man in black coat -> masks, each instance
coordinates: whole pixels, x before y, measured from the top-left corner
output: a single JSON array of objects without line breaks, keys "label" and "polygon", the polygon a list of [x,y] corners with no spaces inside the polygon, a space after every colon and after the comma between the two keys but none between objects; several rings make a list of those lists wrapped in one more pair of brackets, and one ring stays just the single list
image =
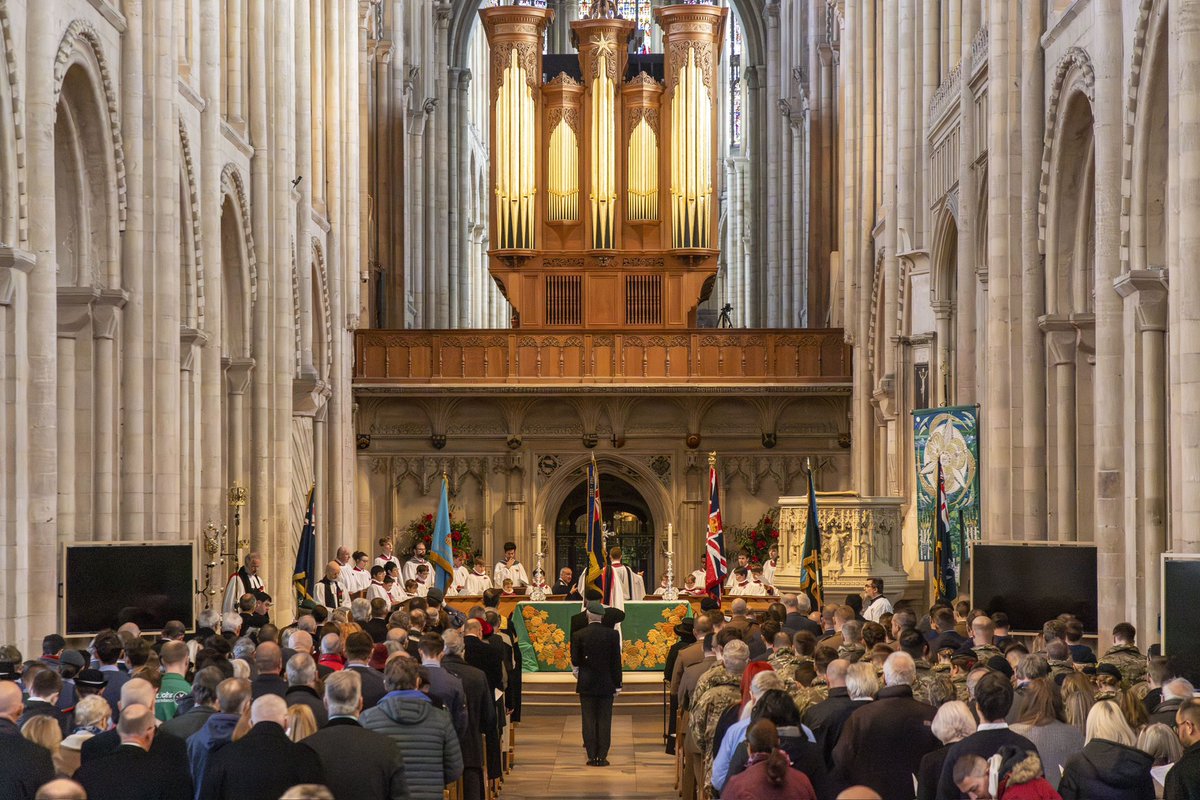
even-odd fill
[{"label": "man in black coat", "polygon": [[988,760],[999,751],[1002,746],[1011,745],[1028,752],[1037,753],[1037,747],[1026,738],[1010,730],[1005,720],[1013,702],[1014,692],[1010,682],[1005,676],[997,672],[989,672],[980,679],[975,689],[976,706],[980,719],[979,731],[952,745],[947,754],[937,792],[937,800],[956,800],[961,794],[953,779],[954,767],[960,757],[967,755],[976,755]]},{"label": "man in black coat", "polygon": [[1176,712],[1176,725],[1179,737],[1185,749],[1183,754],[1167,774],[1164,795],[1165,800],[1200,800],[1200,703],[1192,699],[1186,699]]},{"label": "man in black coat", "polygon": [[197,672],[193,680],[191,697],[193,704],[186,712],[179,714],[160,726],[158,734],[169,734],[184,740],[202,728],[210,716],[217,712],[217,687],[224,677],[221,669],[215,666],[209,666]]},{"label": "man in black coat", "polygon": [[834,782],[841,786],[863,785],[872,788],[884,798],[906,798],[912,795],[912,775],[918,772],[921,759],[941,744],[931,731],[935,708],[913,698],[912,685],[916,678],[916,666],[910,655],[900,652],[889,655],[884,665],[885,688],[880,689],[875,700],[860,706],[848,718],[834,751]]},{"label": "man in black coat", "polygon": [[83,764],[74,775],[74,779],[85,788],[88,797],[94,800],[191,800],[193,788],[191,777],[186,768],[181,771],[172,770],[164,760],[153,752],[152,743],[157,736],[153,708],[134,704],[125,706],[117,727],[120,743],[113,753]]},{"label": "man in black coat", "polygon": [[[612,630],[616,625],[624,621],[626,615],[622,609],[605,607],[601,623]],[[586,608],[571,617],[570,625],[571,647],[573,651],[574,634],[587,626],[588,621]],[[586,603],[599,602],[602,596],[597,590],[588,587],[585,591]]]},{"label": "man in black coat", "polygon": [[588,625],[572,636],[572,664],[577,670],[577,693],[580,699],[583,736],[589,766],[608,766],[607,754],[610,746],[612,710],[615,694],[622,688],[622,670],[619,633],[603,624],[604,608],[599,601],[592,601],[587,605]]},{"label": "man in black coat", "polygon": [[833,753],[846,722],[854,711],[868,701],[852,700],[846,687],[846,679],[850,663],[843,659],[835,659],[828,664],[825,674],[829,689],[827,698],[807,708],[803,715],[803,721],[813,732],[817,744],[821,750],[827,769],[834,768]]},{"label": "man in black coat", "polygon": [[460,679],[465,694],[469,723],[467,731],[459,738],[464,767],[463,774],[463,800],[481,800],[485,796],[484,775],[484,736],[496,741],[498,734],[496,708],[486,675],[481,670],[466,663],[462,656],[465,645],[463,634],[456,630],[448,630],[442,634],[445,648],[442,663],[443,668]]},{"label": "man in black coat", "polygon": [[13,680],[0,680],[0,786],[6,797],[11,797],[15,800],[32,800],[40,787],[55,778],[55,768],[49,751],[22,737],[16,722],[24,711],[20,687]]},{"label": "man in black coat", "polygon": [[358,717],[362,709],[361,680],[359,671],[345,670],[330,675],[325,682],[325,702],[330,720],[325,727],[305,739],[303,743],[316,752],[326,778],[326,786],[339,798],[353,798],[357,800],[402,800],[408,797],[403,756],[391,739],[379,733],[365,729],[359,724]]},{"label": "man in black coat", "polygon": [[267,642],[255,648],[254,657],[256,676],[252,681],[252,696],[256,699],[267,694],[274,694],[282,698],[287,694],[288,682],[281,674],[283,670],[282,651],[276,643]]},{"label": "man in black coat", "polygon": [[62,712],[58,707],[58,702],[63,686],[63,680],[58,670],[48,669],[38,669],[27,687],[29,695],[24,704],[23,714],[17,721],[18,727],[23,727],[26,722],[37,716],[49,716],[58,724],[64,737],[71,733],[73,714]]},{"label": "man in black coat", "polygon": [[347,659],[346,669],[353,671],[360,676],[363,709],[373,708],[386,693],[382,674],[370,666],[369,662],[374,646],[372,638],[367,633],[357,632],[348,636],[344,651]]},{"label": "man in black coat", "polygon": [[811,604],[807,595],[786,593],[781,598],[781,602],[785,606],[787,613],[782,627],[793,634],[803,631],[811,632],[819,641],[824,633],[822,626],[807,617],[811,610]]},{"label": "man in black coat", "polygon": [[469,619],[464,626],[464,659],[468,664],[481,670],[485,675],[492,691],[504,689],[503,665],[501,653],[482,638],[482,622],[477,619]]},{"label": "man in black coat", "polygon": [[251,708],[251,729],[243,738],[225,745],[210,756],[199,800],[243,800],[247,798],[277,798],[296,784],[325,784],[325,776],[315,752],[304,743],[293,743],[286,734],[287,706],[283,698],[273,694],[267,694],[254,701]]},{"label": "man in black coat", "polygon": [[[158,730],[149,745],[149,752],[158,758],[167,770],[189,772],[189,764],[185,740]],[[117,729],[110,729],[86,740],[81,747],[81,763],[85,765],[94,760],[100,759],[116,752],[121,745],[121,738]],[[122,709],[136,705],[146,706],[153,713],[156,692],[152,684],[140,678],[131,678],[122,688],[118,705]]]}]

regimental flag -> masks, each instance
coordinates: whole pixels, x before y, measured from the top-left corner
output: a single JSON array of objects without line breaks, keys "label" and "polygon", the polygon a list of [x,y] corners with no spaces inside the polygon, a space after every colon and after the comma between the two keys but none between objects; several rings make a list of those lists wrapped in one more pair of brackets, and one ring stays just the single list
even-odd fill
[{"label": "regimental flag", "polygon": [[314,574],[316,548],[315,529],[315,482],[310,488],[305,519],[300,536],[297,555],[293,575],[293,583],[298,603],[313,602],[312,594],[315,583],[315,572]]},{"label": "regimental flag", "polygon": [[823,578],[822,571],[821,538],[813,475],[810,468],[808,476],[809,491],[807,527],[802,552],[802,569],[800,585],[801,589],[808,597],[813,610],[819,610],[823,605]]},{"label": "regimental flag", "polygon": [[453,578],[453,552],[448,501],[448,477],[443,473],[439,504],[435,519],[434,531],[432,535],[429,559],[434,569],[433,585],[444,592]]},{"label": "regimental flag", "polygon": [[724,552],[723,529],[719,498],[719,486],[716,465],[716,455],[714,451],[709,457],[710,469],[710,495],[706,541],[706,569],[705,588],[708,594],[720,601],[722,588],[727,574],[727,560]]},{"label": "regimental flag", "polygon": [[598,468],[593,454],[588,468],[587,479],[588,492],[587,509],[587,528],[586,547],[588,555],[588,564],[585,587],[595,589],[604,595],[605,588],[602,584],[607,562],[602,524],[602,512]]},{"label": "regimental flag", "polygon": [[954,552],[951,534],[944,478],[941,462],[939,458],[937,470],[936,509],[934,550],[935,588],[938,600],[952,604],[957,595],[957,583],[954,565]]}]

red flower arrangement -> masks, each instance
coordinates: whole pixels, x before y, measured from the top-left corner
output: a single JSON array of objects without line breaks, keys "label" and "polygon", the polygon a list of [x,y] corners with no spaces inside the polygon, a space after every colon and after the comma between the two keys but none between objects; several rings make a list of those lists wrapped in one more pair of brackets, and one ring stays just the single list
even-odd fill
[{"label": "red flower arrangement", "polygon": [[[752,526],[734,526],[726,532],[731,534],[738,550],[744,551],[749,554],[751,562],[762,564],[768,559],[770,547],[778,544],[779,535],[778,524],[779,508],[772,508]],[[730,553],[731,558],[736,553]]]},{"label": "red flower arrangement", "polygon": [[[402,541],[396,543],[397,549],[404,553],[411,553],[419,540],[426,545],[427,550],[432,548],[432,538],[436,525],[433,513],[426,513],[417,517],[409,523],[406,529],[406,534]],[[449,515],[451,527],[451,538],[453,549],[456,554],[460,552],[469,560],[473,554],[473,543],[468,524],[464,521],[456,520],[452,510]]]}]

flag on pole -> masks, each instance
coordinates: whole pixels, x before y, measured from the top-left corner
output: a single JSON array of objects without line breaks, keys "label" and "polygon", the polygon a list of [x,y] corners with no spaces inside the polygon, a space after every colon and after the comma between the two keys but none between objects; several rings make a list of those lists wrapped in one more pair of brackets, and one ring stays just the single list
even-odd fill
[{"label": "flag on pole", "polygon": [[298,603],[313,602],[312,594],[315,583],[314,565],[316,551],[315,530],[315,482],[310,488],[307,503],[306,515],[299,539],[297,556],[293,576],[293,583]]},{"label": "flag on pole", "polygon": [[586,546],[588,557],[588,565],[585,583],[585,588],[592,588],[604,594],[605,587],[601,585],[607,562],[602,524],[602,514],[598,467],[593,453],[587,472],[588,497],[587,504],[587,529]]},{"label": "flag on pole", "polygon": [[709,455],[710,474],[709,478],[710,490],[708,521],[705,552],[706,556],[706,569],[705,588],[708,594],[719,600],[727,572],[727,561],[724,553],[723,528],[719,499],[719,488],[716,464],[716,453],[712,451]]},{"label": "flag on pole", "polygon": [[813,474],[810,466],[808,473],[809,494],[808,505],[808,517],[802,555],[801,590],[808,596],[812,609],[819,610],[823,605],[823,584],[821,550],[821,540]]},{"label": "flag on pole", "polygon": [[434,568],[433,585],[444,592],[453,577],[453,549],[451,541],[451,530],[448,501],[448,479],[444,472],[442,480],[439,504],[435,518],[434,530],[431,540],[432,546],[429,559]]},{"label": "flag on pole", "polygon": [[938,599],[944,602],[953,603],[958,591],[954,565],[954,557],[943,470],[940,458],[937,469],[936,505],[934,553],[935,588]]}]

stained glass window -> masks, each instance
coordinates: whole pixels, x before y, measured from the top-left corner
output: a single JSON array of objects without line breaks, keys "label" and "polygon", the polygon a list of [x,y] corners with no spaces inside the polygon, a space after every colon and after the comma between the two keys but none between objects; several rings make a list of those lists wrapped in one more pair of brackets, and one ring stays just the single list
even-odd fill
[{"label": "stained glass window", "polygon": [[[654,24],[651,0],[617,0],[617,8],[622,18],[635,21],[637,28],[633,37],[634,41],[641,41],[637,52],[644,53],[650,52],[651,32]],[[580,17],[587,17],[591,12],[592,0],[580,0]]]}]

